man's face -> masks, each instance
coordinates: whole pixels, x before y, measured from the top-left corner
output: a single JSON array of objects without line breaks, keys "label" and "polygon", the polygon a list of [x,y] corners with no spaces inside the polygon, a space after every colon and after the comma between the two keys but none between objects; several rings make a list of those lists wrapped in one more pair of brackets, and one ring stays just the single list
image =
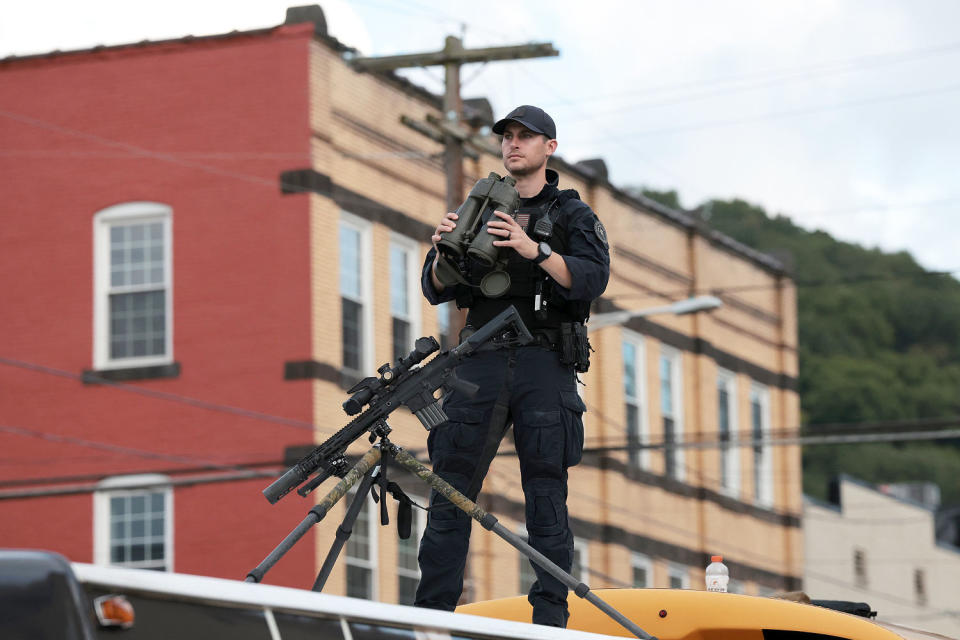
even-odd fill
[{"label": "man's face", "polygon": [[518,177],[535,173],[545,166],[548,157],[553,154],[557,146],[557,140],[548,140],[544,135],[536,133],[516,122],[509,122],[504,129],[501,144],[504,166],[511,175]]}]

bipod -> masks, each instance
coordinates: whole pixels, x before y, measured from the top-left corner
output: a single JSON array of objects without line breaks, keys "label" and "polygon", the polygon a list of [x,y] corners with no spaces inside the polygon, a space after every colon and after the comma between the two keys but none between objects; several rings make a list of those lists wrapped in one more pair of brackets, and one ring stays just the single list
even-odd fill
[{"label": "bipod", "polygon": [[361,479],[368,480],[365,492],[358,492],[358,496],[365,494],[373,480],[371,471],[381,459],[382,451],[381,443],[387,440],[381,437],[381,442],[377,443],[367,452],[353,468],[349,470],[333,489],[312,508],[300,524],[292,531],[284,539],[257,567],[250,571],[245,579],[246,582],[261,582],[265,574],[308,532],[311,527],[323,519],[332,507]]},{"label": "bipod", "polygon": [[[363,478],[363,483],[348,511],[348,516],[343,523],[351,528],[362,505],[363,497],[375,480],[372,471],[379,461],[381,473],[387,462],[381,457],[392,458],[443,496],[451,503],[477,521],[486,529],[493,532],[564,584],[579,597],[588,601],[641,640],[657,640],[591,591],[589,586],[579,581],[529,545],[526,541],[500,524],[497,519],[399,447],[390,442],[383,433],[378,433],[379,440],[323,499],[311,509],[307,516],[245,579],[249,582],[260,582],[267,571],[315,524],[324,518],[331,507],[348,492],[351,487]],[[341,540],[339,531],[338,538],[328,556],[314,586],[315,591],[321,589],[349,533]],[[385,494],[381,491],[381,518],[385,511]],[[350,511],[354,511],[353,518],[349,523]]]},{"label": "bipod", "polygon": [[[385,526],[389,525],[389,515],[387,505],[387,494],[391,495],[399,502],[397,521],[398,534],[401,539],[407,539],[411,536],[412,514],[412,501],[396,483],[387,481],[388,460],[381,458],[380,464],[365,474],[341,524],[337,529],[334,542],[324,562],[312,588],[313,591],[321,592],[343,547],[352,535],[353,528],[366,499],[366,495],[369,491],[376,502],[380,502],[380,525]],[[391,444],[382,434],[377,445],[383,453],[384,447]],[[379,486],[379,497],[375,490]]]}]

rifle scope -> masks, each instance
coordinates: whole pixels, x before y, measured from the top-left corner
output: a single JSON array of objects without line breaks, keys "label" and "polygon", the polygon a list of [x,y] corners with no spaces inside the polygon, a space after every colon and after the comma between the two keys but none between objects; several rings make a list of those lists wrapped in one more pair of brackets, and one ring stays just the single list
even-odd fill
[{"label": "rifle scope", "polygon": [[406,357],[399,359],[396,365],[391,369],[388,362],[379,368],[380,377],[367,377],[348,391],[352,396],[341,405],[348,415],[355,415],[361,412],[364,406],[369,403],[377,393],[407,372],[412,367],[418,364],[431,354],[439,350],[439,344],[432,336],[417,338],[414,349]]}]

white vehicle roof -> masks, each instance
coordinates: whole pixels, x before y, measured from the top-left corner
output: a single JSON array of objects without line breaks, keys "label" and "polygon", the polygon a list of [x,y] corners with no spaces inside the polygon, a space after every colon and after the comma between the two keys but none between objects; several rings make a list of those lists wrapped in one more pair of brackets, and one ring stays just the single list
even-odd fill
[{"label": "white vehicle roof", "polygon": [[615,637],[471,615],[446,612],[325,594],[306,590],[201,576],[77,563],[72,563],[74,573],[81,582],[123,591],[131,590],[221,605],[299,612],[352,621],[381,623],[390,626],[447,631],[458,634],[537,640],[597,640]]}]

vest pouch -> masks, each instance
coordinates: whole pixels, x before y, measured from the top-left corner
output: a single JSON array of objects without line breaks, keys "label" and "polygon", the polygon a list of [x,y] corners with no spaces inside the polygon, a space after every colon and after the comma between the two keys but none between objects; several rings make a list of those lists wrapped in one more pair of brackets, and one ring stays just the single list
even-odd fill
[{"label": "vest pouch", "polygon": [[584,324],[577,322],[562,322],[560,326],[561,341],[560,360],[562,364],[574,367],[575,371],[583,373],[589,370],[589,354],[591,349],[587,335],[587,330]]}]

